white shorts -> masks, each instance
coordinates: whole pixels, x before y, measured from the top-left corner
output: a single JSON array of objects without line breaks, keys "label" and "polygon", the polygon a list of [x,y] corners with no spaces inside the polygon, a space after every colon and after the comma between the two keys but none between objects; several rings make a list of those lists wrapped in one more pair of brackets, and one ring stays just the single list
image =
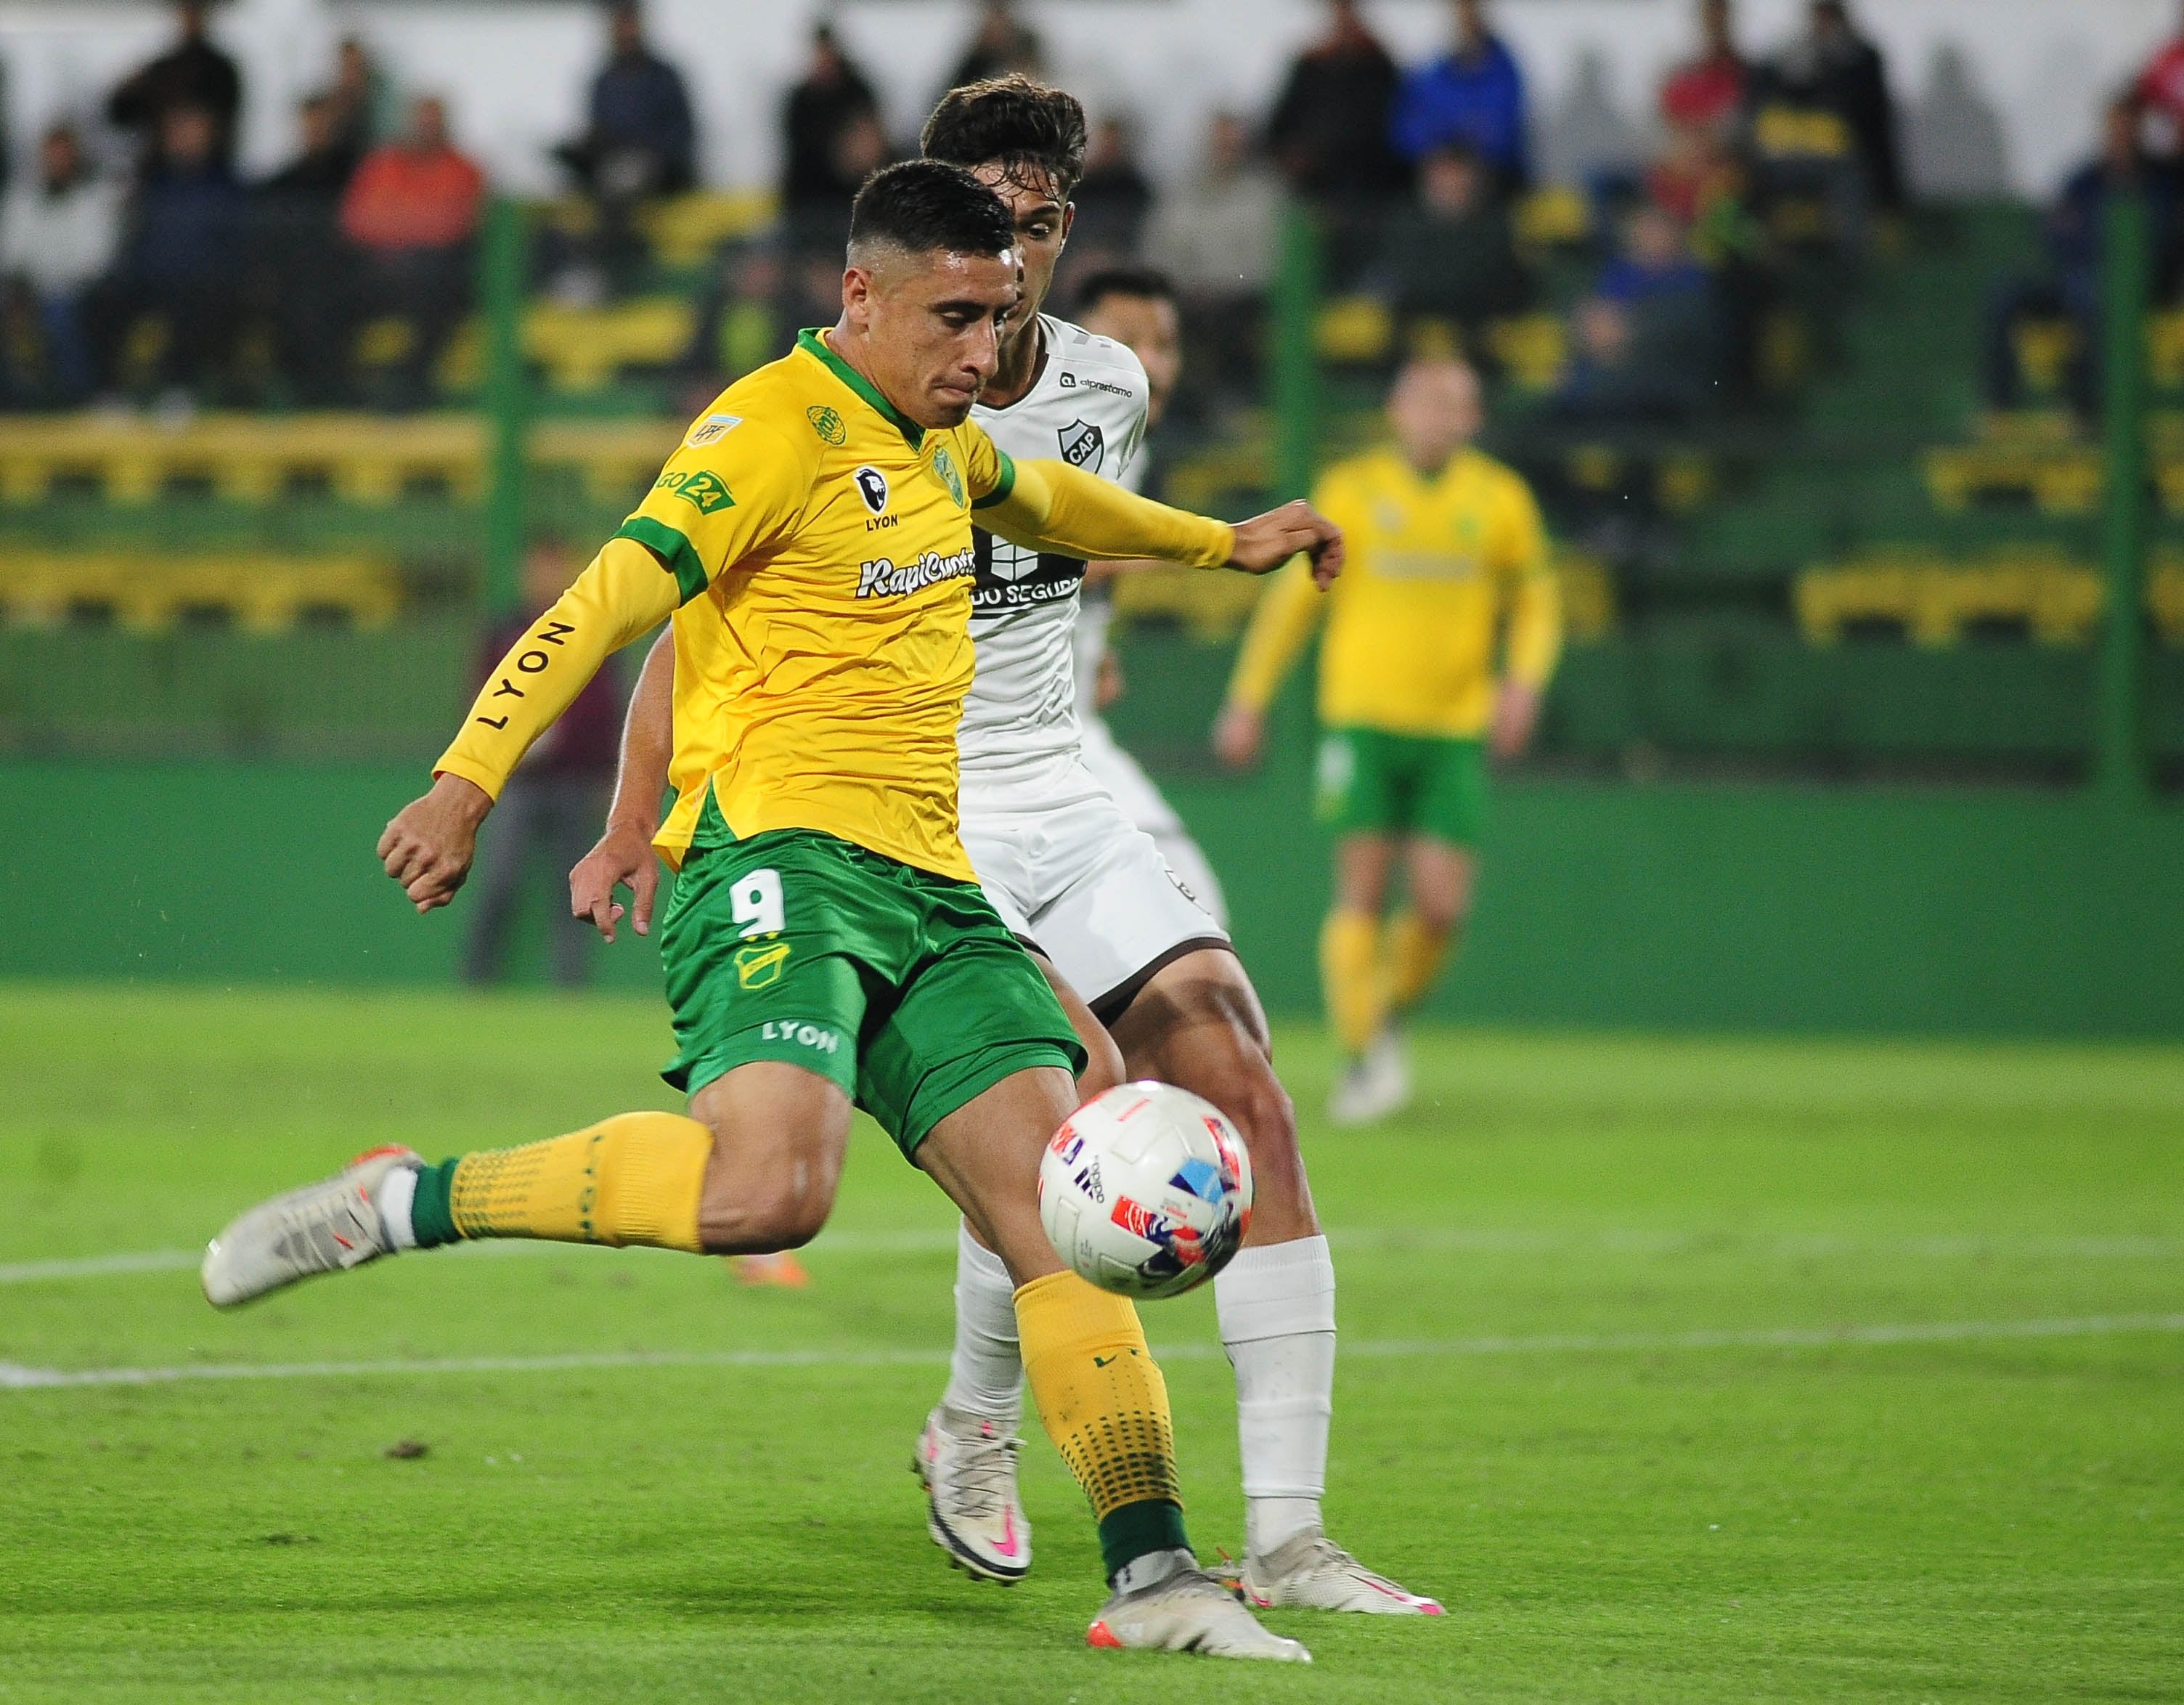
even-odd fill
[{"label": "white shorts", "polygon": [[1103,718],[1085,716],[1081,721],[1081,751],[1085,767],[1113,796],[1126,816],[1153,839],[1163,858],[1208,915],[1225,928],[1228,921],[1225,897],[1217,874],[1178,816],[1133,755],[1119,745]]},{"label": "white shorts", "polygon": [[1135,826],[1084,764],[1072,755],[994,777],[966,771],[961,786],[961,834],[983,888],[1008,928],[1050,960],[1103,1023],[1117,1018],[1154,974],[1182,955],[1204,947],[1228,945],[1228,936],[1163,858],[1153,838]]}]

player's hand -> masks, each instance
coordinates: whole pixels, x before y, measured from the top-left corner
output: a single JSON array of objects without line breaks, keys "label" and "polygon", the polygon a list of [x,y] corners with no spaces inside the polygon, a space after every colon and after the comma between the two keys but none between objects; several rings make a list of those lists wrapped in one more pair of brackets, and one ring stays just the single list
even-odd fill
[{"label": "player's hand", "polygon": [[420,915],[449,903],[468,875],[473,860],[477,828],[492,808],[493,798],[473,783],[453,774],[437,776],[431,790],[404,809],[387,826],[376,848],[387,874],[401,885]]},{"label": "player's hand", "polygon": [[[649,933],[660,881],[660,867],[649,831],[639,822],[610,822],[599,843],[570,872],[571,916],[588,920],[610,944],[616,939],[616,924],[627,914],[638,935]],[[628,887],[632,898],[627,909],[613,897],[617,887]]]},{"label": "player's hand", "polygon": [[1314,581],[1324,590],[1339,575],[1345,558],[1342,531],[1302,500],[1295,500],[1234,526],[1235,543],[1228,566],[1255,574],[1271,573],[1301,551],[1311,557]]},{"label": "player's hand", "polygon": [[1490,747],[1496,759],[1505,761],[1519,757],[1528,747],[1535,729],[1542,705],[1542,694],[1537,688],[1508,678],[1501,683],[1496,699],[1490,733]]},{"label": "player's hand", "polygon": [[1264,744],[1265,719],[1263,713],[1233,702],[1224,706],[1213,729],[1213,749],[1222,762],[1233,768],[1244,769],[1256,765]]}]

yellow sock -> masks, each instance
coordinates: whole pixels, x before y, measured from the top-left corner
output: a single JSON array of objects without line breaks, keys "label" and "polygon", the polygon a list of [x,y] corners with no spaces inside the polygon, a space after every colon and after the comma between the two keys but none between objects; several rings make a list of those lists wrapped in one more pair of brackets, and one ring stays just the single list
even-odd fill
[{"label": "yellow sock", "polygon": [[1384,1020],[1385,1000],[1379,961],[1380,928],[1378,919],[1368,914],[1338,907],[1328,913],[1320,936],[1320,957],[1323,995],[1329,1022],[1344,1053],[1354,1057],[1365,1052]]},{"label": "yellow sock", "polygon": [[1390,1006],[1399,1013],[1417,1005],[1429,992],[1442,969],[1454,938],[1452,933],[1432,930],[1415,911],[1407,909],[1393,920],[1388,928],[1384,949],[1385,959],[1384,985]]},{"label": "yellow sock", "polygon": [[419,1178],[411,1217],[421,1246],[471,1238],[512,1237],[622,1246],[636,1244],[702,1253],[698,1224],[705,1174],[714,1143],[710,1130],[692,1119],[662,1112],[622,1114],[571,1134],[514,1148],[477,1151],[424,1170]]},{"label": "yellow sock", "polygon": [[1106,1572],[1111,1580],[1130,1562],[1155,1551],[1189,1546],[1183,1527],[1170,1412],[1163,1377],[1150,1353],[1136,1311],[1128,1299],[1096,1289],[1072,1272],[1034,1279],[1014,1293],[1023,1362],[1045,1429],[1089,1500],[1098,1524]]}]

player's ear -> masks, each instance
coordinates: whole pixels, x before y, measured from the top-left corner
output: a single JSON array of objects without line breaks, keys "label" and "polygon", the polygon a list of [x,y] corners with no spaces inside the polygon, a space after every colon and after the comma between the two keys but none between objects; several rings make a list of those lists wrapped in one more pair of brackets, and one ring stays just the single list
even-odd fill
[{"label": "player's ear", "polygon": [[844,270],[842,290],[844,310],[847,318],[861,330],[868,326],[872,313],[872,299],[877,293],[876,284],[870,270],[852,265]]},{"label": "player's ear", "polygon": [[1060,245],[1065,247],[1073,227],[1077,209],[1073,201],[1065,203],[1062,212]]}]

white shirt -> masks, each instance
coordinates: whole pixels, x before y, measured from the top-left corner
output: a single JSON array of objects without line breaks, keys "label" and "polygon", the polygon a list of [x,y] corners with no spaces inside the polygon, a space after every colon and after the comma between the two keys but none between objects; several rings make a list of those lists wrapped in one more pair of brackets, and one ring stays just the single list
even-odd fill
[{"label": "white shirt", "polygon": [[[975,676],[959,727],[959,758],[965,772],[994,772],[1029,766],[1040,759],[1075,755],[1079,741],[1072,639],[1085,566],[1077,559],[1027,551],[978,528],[971,630],[975,646]],[[1145,431],[1148,386],[1141,365],[1125,346],[1043,315],[1044,366],[1031,392],[1005,408],[975,407],[972,417],[1011,459],[1056,459],[1119,482],[1137,452]]]},{"label": "white shirt", "polygon": [[35,176],[10,190],[0,214],[0,269],[23,276],[40,296],[71,293],[95,281],[110,268],[120,247],[123,198],[120,187],[101,178],[84,178],[57,195],[49,194]]}]

